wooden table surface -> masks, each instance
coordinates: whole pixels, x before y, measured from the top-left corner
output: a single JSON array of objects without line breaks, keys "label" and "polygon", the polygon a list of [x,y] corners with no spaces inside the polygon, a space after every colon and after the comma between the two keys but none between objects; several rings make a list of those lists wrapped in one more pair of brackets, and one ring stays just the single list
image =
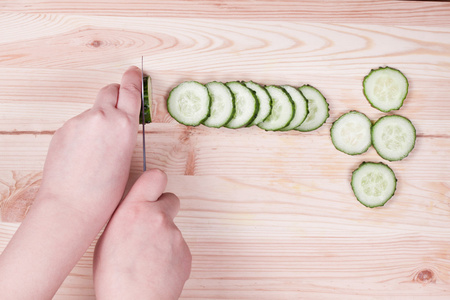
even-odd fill
[{"label": "wooden table surface", "polygon": [[[426,1],[274,1],[266,0],[244,1],[151,1],[75,1],[61,0],[42,2],[6,0],[0,4],[0,251],[5,247],[26,214],[40,183],[46,152],[53,133],[67,120],[90,107],[98,90],[106,84],[119,81],[122,73],[131,65],[139,65],[141,54],[145,59],[145,71],[153,77],[154,122],[146,127],[148,167],[162,168],[169,176],[168,191],[174,192],[181,198],[181,210],[176,222],[186,238],[193,255],[192,274],[183,291],[183,299],[450,299],[450,3]],[[314,132],[266,132],[255,127],[236,130],[181,126],[167,114],[165,100],[171,88],[185,80],[211,81],[251,80],[264,84],[314,85],[323,93],[330,105],[330,116],[325,125]],[[406,159],[388,164],[397,174],[398,191],[385,207],[374,209],[364,207],[356,201],[349,184],[352,170],[363,161],[383,161],[372,148],[361,156],[348,156],[334,149],[329,136],[330,125],[341,113],[358,109],[374,121],[384,114],[369,106],[362,93],[361,81],[370,69],[386,65],[398,68],[409,78],[410,88],[407,99],[398,114],[408,117],[417,129],[416,147]],[[54,299],[95,299],[91,271],[94,242],[59,290]],[[141,140],[138,139],[132,164],[132,178],[139,176],[142,162]]]}]

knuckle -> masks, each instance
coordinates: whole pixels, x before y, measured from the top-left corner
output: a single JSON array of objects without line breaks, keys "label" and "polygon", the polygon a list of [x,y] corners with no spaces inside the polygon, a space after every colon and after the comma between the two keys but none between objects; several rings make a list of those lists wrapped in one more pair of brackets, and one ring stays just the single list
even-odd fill
[{"label": "knuckle", "polygon": [[129,82],[131,83],[122,84],[121,89],[122,89],[128,93],[134,96],[139,97],[140,97],[141,93],[141,86],[138,86],[137,84]]},{"label": "knuckle", "polygon": [[126,207],[127,209],[118,210],[118,213],[121,213],[121,218],[123,218],[132,224],[135,221],[139,219],[142,214],[142,209],[137,205],[130,205]]},{"label": "knuckle", "polygon": [[163,197],[171,202],[172,208],[176,210],[176,212],[178,212],[180,205],[180,200],[176,194],[170,192],[166,192],[162,194],[162,198]]},{"label": "knuckle", "polygon": [[104,87],[103,86],[103,90],[116,90],[121,86],[117,83],[111,83],[113,84],[109,84]]},{"label": "knuckle", "polygon": [[116,119],[115,122],[116,126],[119,128],[126,130],[130,129],[133,127],[134,123],[127,115],[123,114],[119,114]]},{"label": "knuckle", "polygon": [[162,211],[157,211],[153,213],[151,221],[152,222],[154,226],[159,228],[167,226],[169,219],[169,218],[166,213],[165,213]]},{"label": "knuckle", "polygon": [[107,115],[104,109],[102,108],[98,108],[96,109],[91,110],[90,118],[91,122],[96,123],[101,123],[107,120]]},{"label": "knuckle", "polygon": [[53,135],[57,136],[66,135],[64,134],[72,133],[72,131],[76,130],[83,121],[85,114],[86,113],[84,113],[67,120],[63,125],[63,126],[56,130],[55,134]]},{"label": "knuckle", "polygon": [[177,195],[171,192],[166,192],[163,194],[167,196],[165,197],[169,197],[172,198],[176,201],[179,201],[179,199]]},{"label": "knuckle", "polygon": [[[165,172],[159,169],[155,168],[154,168],[144,173],[144,174],[146,181],[151,182],[149,181],[154,182],[155,185],[161,186],[165,186],[167,183],[167,176]],[[164,194],[164,193],[159,197],[161,198]]]},{"label": "knuckle", "polygon": [[114,84],[110,84],[108,85],[107,85],[101,88],[99,92],[100,95],[107,93],[113,88],[116,86]]}]

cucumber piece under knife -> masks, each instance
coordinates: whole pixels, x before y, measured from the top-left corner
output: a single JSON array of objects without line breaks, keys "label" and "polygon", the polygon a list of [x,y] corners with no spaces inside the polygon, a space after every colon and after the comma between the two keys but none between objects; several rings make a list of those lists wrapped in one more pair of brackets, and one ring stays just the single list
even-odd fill
[{"label": "cucumber piece under knife", "polygon": [[[144,123],[151,123],[151,95],[152,91],[151,86],[151,77],[149,76],[145,76],[143,80],[144,96]],[[140,116],[139,121],[140,125],[141,124],[143,123],[142,116]],[[141,108],[142,110],[142,106],[141,104]]]}]

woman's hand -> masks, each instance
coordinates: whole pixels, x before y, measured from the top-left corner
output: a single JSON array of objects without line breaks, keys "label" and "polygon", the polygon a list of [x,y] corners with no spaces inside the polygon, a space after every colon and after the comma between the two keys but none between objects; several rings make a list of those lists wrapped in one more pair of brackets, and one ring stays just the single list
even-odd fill
[{"label": "woman's hand", "polygon": [[134,185],[127,196],[117,209],[97,244],[94,257],[94,280],[96,295],[99,300],[106,299],[110,300],[121,299],[175,300],[179,298],[185,282],[189,277],[191,265],[191,255],[188,247],[173,220],[179,209],[179,199],[173,194],[163,192],[167,183],[167,177],[161,170],[153,169],[143,174]]},{"label": "woman's hand", "polygon": [[109,85],[100,91],[92,108],[68,121],[63,127],[56,132],[51,142],[44,168],[42,184],[33,204],[21,225],[0,257],[0,290],[2,299],[51,299],[61,284],[113,213],[122,197],[129,174],[132,153],[136,143],[141,96],[141,71],[134,66],[124,73],[120,86],[117,84]]},{"label": "woman's hand", "polygon": [[68,121],[55,134],[51,142],[44,168],[42,183],[37,198],[36,206],[41,201],[59,201],[72,208],[89,218],[98,218],[101,214],[103,221],[111,215],[122,197],[128,178],[132,154],[136,143],[139,121],[138,123],[141,101],[141,70],[133,66],[123,76],[121,84],[112,84],[105,87],[100,91],[92,108]]}]

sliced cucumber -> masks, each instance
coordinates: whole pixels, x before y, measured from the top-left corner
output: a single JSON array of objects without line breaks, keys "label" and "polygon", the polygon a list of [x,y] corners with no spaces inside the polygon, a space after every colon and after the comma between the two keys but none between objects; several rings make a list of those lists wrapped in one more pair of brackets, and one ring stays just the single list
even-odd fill
[{"label": "sliced cucumber", "polygon": [[308,107],[307,100],[299,90],[291,86],[284,85],[280,87],[282,87],[289,95],[293,101],[295,108],[295,113],[293,118],[287,126],[281,129],[283,131],[291,130],[301,125],[306,118],[308,111]]},{"label": "sliced cucumber", "polygon": [[245,82],[245,85],[254,92],[259,103],[259,109],[257,114],[255,118],[248,126],[256,125],[257,124],[265,120],[269,115],[271,111],[271,99],[265,88],[264,88],[258,84],[251,81],[249,82]]},{"label": "sliced cucumber", "polygon": [[396,69],[388,67],[382,67],[371,71],[363,80],[363,91],[366,98],[373,107],[383,112],[388,112],[392,110],[398,110],[403,104],[404,100],[407,96],[409,84],[407,79],[402,72]]},{"label": "sliced cucumber", "polygon": [[328,104],[324,96],[315,88],[309,85],[304,85],[299,88],[299,90],[308,101],[308,113],[306,118],[302,124],[298,127],[294,129],[305,132],[314,130],[318,128],[324,124],[329,115],[329,111]]},{"label": "sliced cucumber", "polygon": [[294,104],[289,95],[285,90],[279,87],[275,86],[267,86],[266,89],[272,100],[272,107],[270,115],[262,122],[257,125],[259,127],[265,130],[272,131],[278,130],[283,128],[287,126],[294,116],[295,110]]},{"label": "sliced cucumber", "polygon": [[211,103],[209,94],[207,88],[199,82],[193,81],[187,81],[180,84],[170,92],[167,102],[168,111],[175,120],[182,124],[190,126],[196,126],[200,124],[208,117],[209,113],[210,103]]},{"label": "sliced cucumber", "polygon": [[249,124],[253,121],[257,114],[259,105],[257,100],[253,92],[248,88],[244,85],[235,81],[226,83],[227,87],[230,89],[234,96],[235,104],[235,114],[231,119],[225,126],[229,128],[238,128],[243,127]]},{"label": "sliced cucumber", "polygon": [[140,124],[147,123],[151,123],[151,110],[152,106],[151,99],[152,99],[151,78],[150,76],[145,76],[143,79],[144,99],[144,115],[140,114],[139,122]]},{"label": "sliced cucumber", "polygon": [[210,127],[218,128],[228,123],[233,116],[234,112],[234,106],[233,95],[228,87],[224,83],[214,81],[206,84],[211,100],[210,114],[208,118],[202,122],[204,125]]},{"label": "sliced cucumber", "polygon": [[351,111],[344,114],[337,119],[333,124],[330,131],[332,142],[336,149],[350,155],[357,155],[366,152],[371,145],[371,130],[372,124],[369,118],[360,112],[355,111]]},{"label": "sliced cucumber", "polygon": [[401,160],[407,156],[411,152],[415,145],[416,136],[416,132],[415,128],[409,119],[398,115],[389,115],[380,118],[372,127],[372,144],[379,155],[383,158],[390,161],[396,161]]},{"label": "sliced cucumber", "polygon": [[397,180],[393,171],[386,165],[382,163],[363,162],[352,174],[351,185],[354,193],[358,201],[364,205],[371,208],[374,207],[382,206],[394,195],[396,188]]}]

